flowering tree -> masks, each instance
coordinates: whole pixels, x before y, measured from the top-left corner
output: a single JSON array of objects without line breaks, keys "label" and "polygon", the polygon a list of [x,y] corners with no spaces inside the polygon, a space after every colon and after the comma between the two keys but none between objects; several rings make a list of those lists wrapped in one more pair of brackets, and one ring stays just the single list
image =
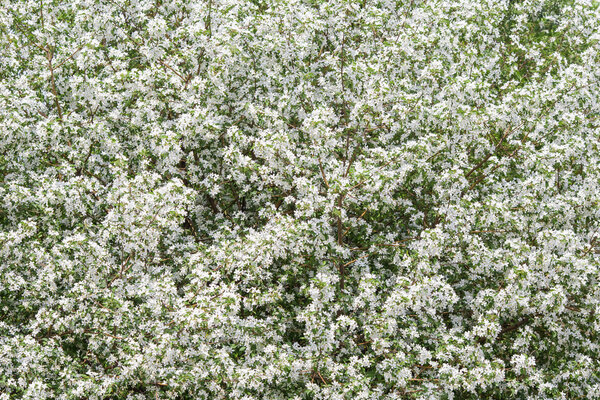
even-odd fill
[{"label": "flowering tree", "polygon": [[600,4],[595,0],[363,0],[135,0],[3,0],[0,13],[0,399],[451,399],[600,398],[600,268],[596,245],[600,240]]}]

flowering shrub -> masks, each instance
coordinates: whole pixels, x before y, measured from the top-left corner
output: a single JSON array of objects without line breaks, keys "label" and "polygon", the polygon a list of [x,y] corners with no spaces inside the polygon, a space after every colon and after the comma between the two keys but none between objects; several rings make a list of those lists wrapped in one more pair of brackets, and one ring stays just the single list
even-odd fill
[{"label": "flowering shrub", "polygon": [[600,4],[595,0],[363,0],[134,0],[11,0],[0,9],[0,399],[477,399],[600,398],[600,125]]}]

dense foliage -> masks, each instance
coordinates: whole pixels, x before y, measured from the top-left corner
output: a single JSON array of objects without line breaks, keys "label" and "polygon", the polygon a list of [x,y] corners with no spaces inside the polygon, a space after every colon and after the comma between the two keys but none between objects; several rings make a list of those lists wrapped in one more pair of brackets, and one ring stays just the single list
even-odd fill
[{"label": "dense foliage", "polygon": [[600,6],[592,0],[1,0],[0,15],[0,399],[451,399],[600,398],[600,369]]}]

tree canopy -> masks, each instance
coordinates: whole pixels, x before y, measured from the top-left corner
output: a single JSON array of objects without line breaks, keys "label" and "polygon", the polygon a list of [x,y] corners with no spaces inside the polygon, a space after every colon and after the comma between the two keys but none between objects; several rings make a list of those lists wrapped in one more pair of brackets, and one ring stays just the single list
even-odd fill
[{"label": "tree canopy", "polygon": [[0,15],[0,399],[240,399],[587,399],[600,398],[600,8],[597,0],[1,0]]}]

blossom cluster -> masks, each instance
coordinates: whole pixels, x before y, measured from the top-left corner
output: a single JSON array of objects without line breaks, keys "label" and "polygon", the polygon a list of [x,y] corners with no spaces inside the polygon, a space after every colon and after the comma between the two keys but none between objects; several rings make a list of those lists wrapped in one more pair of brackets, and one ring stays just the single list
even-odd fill
[{"label": "blossom cluster", "polygon": [[4,0],[0,12],[0,399],[91,399],[95,400],[188,399],[588,399],[600,397],[600,2],[586,0]]}]

